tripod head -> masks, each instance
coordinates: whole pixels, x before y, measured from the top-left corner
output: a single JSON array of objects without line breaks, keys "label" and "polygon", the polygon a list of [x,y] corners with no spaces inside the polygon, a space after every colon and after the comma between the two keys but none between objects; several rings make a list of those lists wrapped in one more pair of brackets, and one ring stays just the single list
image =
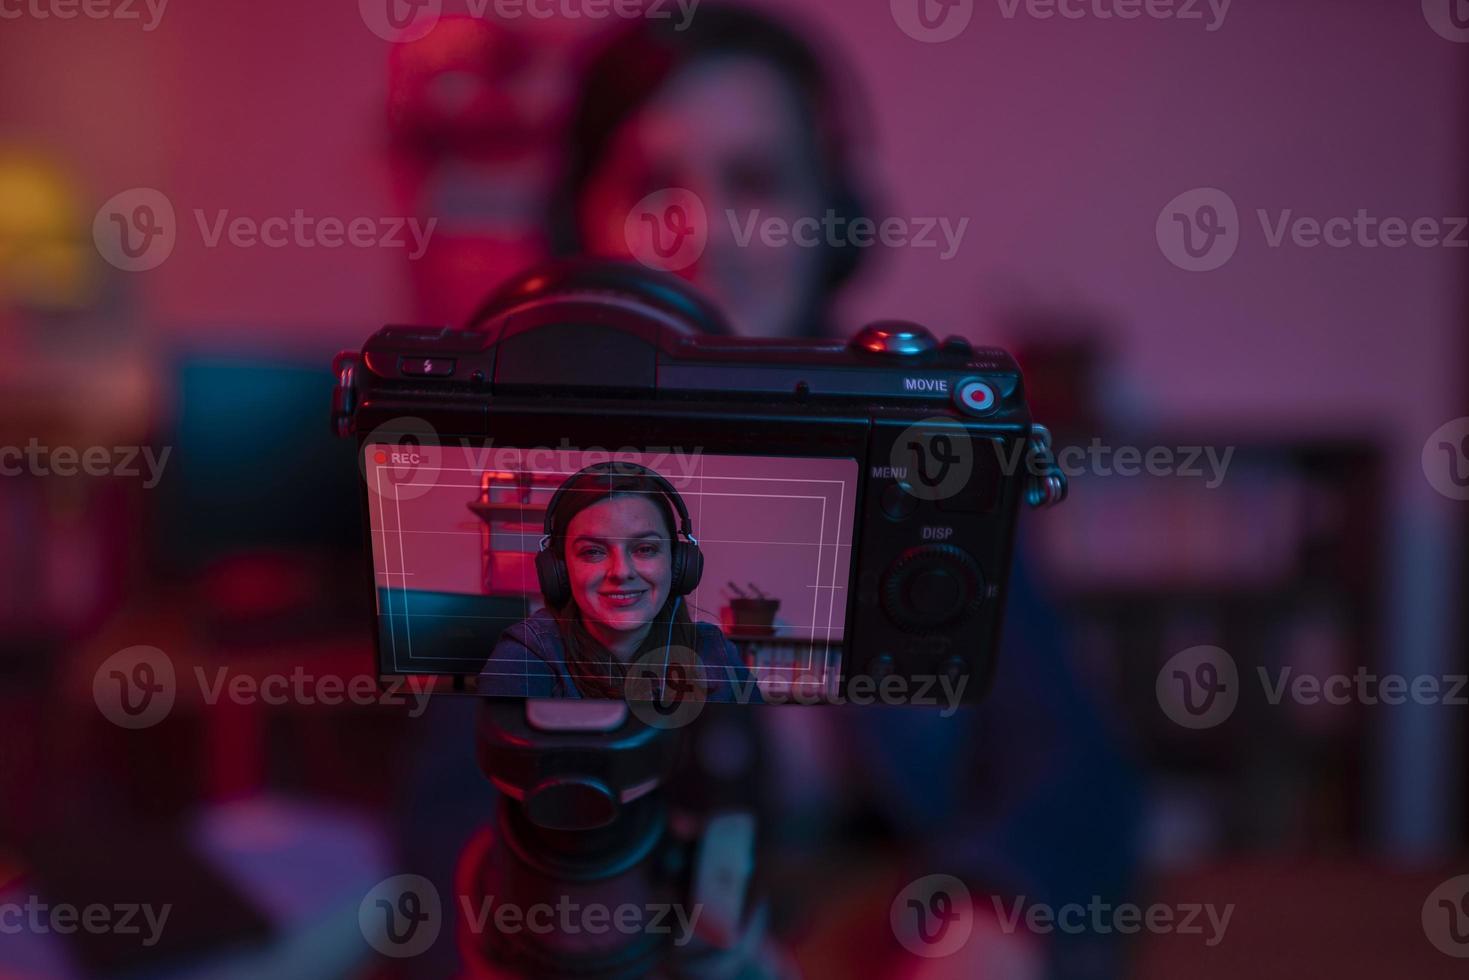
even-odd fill
[{"label": "tripod head", "polygon": [[521,812],[528,823],[548,833],[605,831],[626,822],[639,808],[634,804],[656,792],[672,773],[680,743],[675,730],[651,727],[637,720],[622,701],[574,700],[528,700],[524,702],[483,699],[476,731],[478,758],[483,773]]},{"label": "tripod head", "polygon": [[732,963],[758,960],[764,940],[763,910],[749,903],[748,886],[753,864],[753,819],[745,813],[717,814],[694,826],[671,829],[666,789],[681,750],[683,730],[646,725],[622,701],[482,700],[475,730],[481,769],[502,794],[497,821],[471,840],[461,857],[455,892],[466,900],[465,911],[510,903],[531,922],[531,910],[656,910],[688,925],[676,934],[664,926],[598,930],[581,927],[574,918],[562,917],[560,928],[501,930],[464,914],[460,924],[461,949],[473,976],[524,976],[619,980],[636,977],[688,977],[724,975]]}]

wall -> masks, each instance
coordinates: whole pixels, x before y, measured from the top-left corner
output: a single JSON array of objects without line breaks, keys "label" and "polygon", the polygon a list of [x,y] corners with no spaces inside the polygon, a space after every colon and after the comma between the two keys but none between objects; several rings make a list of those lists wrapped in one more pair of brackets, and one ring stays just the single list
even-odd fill
[{"label": "wall", "polygon": [[[1307,215],[1448,216],[1466,214],[1463,96],[1469,47],[1435,35],[1417,3],[1235,0],[1217,31],[1203,21],[1035,18],[1005,3],[973,5],[969,28],[950,42],[924,45],[897,31],[887,3],[790,3],[827,31],[861,79],[876,124],[866,152],[888,214],[971,219],[959,257],[945,263],[933,249],[883,254],[844,308],[849,323],[896,314],[978,337],[1009,308],[1039,304],[1095,311],[1113,325],[1118,362],[1108,387],[1117,410],[1145,424],[1237,431],[1364,432],[1381,436],[1392,451],[1392,607],[1384,663],[1406,673],[1451,671],[1464,654],[1452,621],[1457,555],[1452,534],[1464,513],[1428,488],[1417,461],[1426,436],[1463,410],[1464,251],[1450,249],[1270,248],[1254,216],[1256,208]],[[116,191],[141,184],[165,189],[177,206],[253,214],[394,214],[380,149],[386,43],[365,29],[353,2],[298,4],[260,1],[170,5],[156,31],[116,22],[8,20],[0,31],[0,134],[64,159],[99,202]],[[129,279],[147,321],[164,335],[306,336],[330,345],[356,342],[367,327],[412,315],[397,252],[210,251],[194,240],[155,272]],[[1434,850],[1458,822],[1457,766],[1441,749],[1452,741],[1445,712],[1400,712],[1381,718],[1387,755],[1378,762],[1383,847],[1410,854]],[[1161,207],[1177,193],[1209,185],[1227,191],[1243,217],[1238,253],[1215,272],[1184,272],[1163,257],[1153,231]]]}]

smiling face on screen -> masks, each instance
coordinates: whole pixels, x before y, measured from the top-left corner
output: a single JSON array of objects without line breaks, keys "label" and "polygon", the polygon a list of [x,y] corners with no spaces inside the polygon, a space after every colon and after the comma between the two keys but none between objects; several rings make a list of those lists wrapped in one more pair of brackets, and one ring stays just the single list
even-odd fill
[{"label": "smiling face on screen", "polygon": [[641,638],[670,595],[672,576],[671,529],[658,505],[645,495],[623,494],[611,496],[574,514],[566,531],[566,561],[572,597],[589,632],[605,643]]}]

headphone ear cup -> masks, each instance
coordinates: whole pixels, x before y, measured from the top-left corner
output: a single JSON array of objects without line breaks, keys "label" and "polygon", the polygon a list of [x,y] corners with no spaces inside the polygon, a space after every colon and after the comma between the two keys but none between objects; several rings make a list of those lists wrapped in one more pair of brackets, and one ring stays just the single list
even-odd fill
[{"label": "headphone ear cup", "polygon": [[548,606],[560,609],[570,597],[570,585],[564,561],[553,549],[548,548],[537,553],[535,557],[535,566],[542,596]]},{"label": "headphone ear cup", "polygon": [[678,541],[674,547],[673,564],[672,591],[677,595],[687,595],[693,592],[701,580],[703,568],[703,556],[698,546],[686,541]]}]

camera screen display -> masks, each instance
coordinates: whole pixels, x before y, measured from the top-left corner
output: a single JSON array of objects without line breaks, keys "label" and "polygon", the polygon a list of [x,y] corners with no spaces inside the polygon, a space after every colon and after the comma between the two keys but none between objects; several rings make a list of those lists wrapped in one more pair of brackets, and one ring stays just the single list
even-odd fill
[{"label": "camera screen display", "polygon": [[510,697],[609,697],[657,701],[675,687],[712,701],[758,700],[774,692],[822,697],[839,689],[859,467],[852,458],[739,456],[694,452],[417,445],[411,440],[362,446],[377,600],[381,674],[452,674],[473,693]]}]

